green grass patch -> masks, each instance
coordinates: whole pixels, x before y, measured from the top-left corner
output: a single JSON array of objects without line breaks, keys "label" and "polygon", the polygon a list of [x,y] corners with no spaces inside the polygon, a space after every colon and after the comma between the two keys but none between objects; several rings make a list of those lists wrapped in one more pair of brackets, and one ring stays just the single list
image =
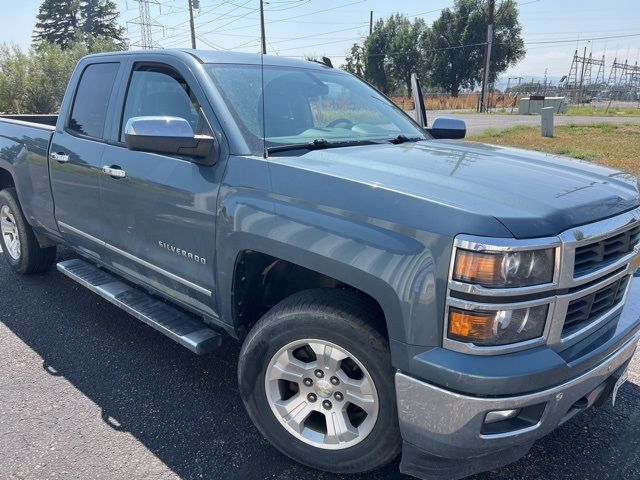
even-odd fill
[{"label": "green grass patch", "polygon": [[479,135],[469,136],[470,140],[499,145],[517,147],[592,161],[640,176],[640,124],[626,124],[620,125],[605,123],[599,123],[590,125],[578,125],[556,126],[554,138],[546,138],[541,136],[540,127],[518,126],[503,130],[488,130]]}]

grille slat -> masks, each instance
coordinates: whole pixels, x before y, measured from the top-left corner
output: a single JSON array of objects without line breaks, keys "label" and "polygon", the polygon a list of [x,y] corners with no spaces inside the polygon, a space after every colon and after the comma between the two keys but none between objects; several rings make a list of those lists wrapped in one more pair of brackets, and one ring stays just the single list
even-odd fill
[{"label": "grille slat", "polygon": [[574,278],[580,277],[614,262],[625,255],[631,253],[638,242],[640,242],[640,225],[636,226],[614,236],[576,248],[575,254],[574,273]]},{"label": "grille slat", "polygon": [[601,314],[618,304],[623,298],[630,277],[627,276],[620,279],[595,292],[570,302],[568,308],[563,329],[563,336],[571,333],[584,327],[595,319]]}]

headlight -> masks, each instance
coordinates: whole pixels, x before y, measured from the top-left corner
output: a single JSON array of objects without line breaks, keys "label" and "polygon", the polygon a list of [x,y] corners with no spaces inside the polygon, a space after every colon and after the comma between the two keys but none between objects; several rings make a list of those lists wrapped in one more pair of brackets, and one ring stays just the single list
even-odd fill
[{"label": "headlight", "polygon": [[539,285],[553,282],[554,268],[555,248],[527,251],[499,252],[479,252],[461,249],[457,250],[453,274],[453,280],[461,282],[477,284],[487,288],[507,288]]},{"label": "headlight", "polygon": [[479,346],[498,346],[520,342],[537,338],[543,336],[549,305],[541,305],[533,307],[511,310],[487,311],[470,311],[453,307],[449,308],[448,331],[448,338],[458,341],[472,343]]}]

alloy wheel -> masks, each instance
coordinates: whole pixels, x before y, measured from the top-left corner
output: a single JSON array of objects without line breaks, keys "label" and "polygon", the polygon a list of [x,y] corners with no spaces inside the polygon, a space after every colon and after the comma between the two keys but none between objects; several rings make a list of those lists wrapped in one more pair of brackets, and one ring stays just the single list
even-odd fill
[{"label": "alloy wheel", "polygon": [[4,205],[0,210],[0,233],[1,233],[9,255],[15,260],[19,260],[21,253],[21,246],[18,228],[13,214],[8,206]]},{"label": "alloy wheel", "polygon": [[272,412],[283,427],[292,435],[307,444],[324,449],[345,449],[362,441],[372,432],[378,416],[379,399],[372,377],[362,363],[346,349],[327,341],[314,339],[293,341],[280,349],[272,358],[267,368],[265,378],[265,389]]}]

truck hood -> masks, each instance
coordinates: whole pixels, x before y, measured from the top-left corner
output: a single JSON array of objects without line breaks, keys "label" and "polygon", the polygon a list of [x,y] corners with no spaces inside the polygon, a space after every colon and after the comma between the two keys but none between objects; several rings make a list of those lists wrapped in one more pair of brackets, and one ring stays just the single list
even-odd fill
[{"label": "truck hood", "polygon": [[505,226],[516,238],[529,238],[555,235],[569,228],[603,219],[633,208],[640,204],[637,180],[631,175],[584,161],[530,151],[459,141],[432,140],[415,143],[349,147],[311,151],[302,155],[272,159],[277,163],[300,168],[416,198],[452,208],[472,216],[492,216]]}]

